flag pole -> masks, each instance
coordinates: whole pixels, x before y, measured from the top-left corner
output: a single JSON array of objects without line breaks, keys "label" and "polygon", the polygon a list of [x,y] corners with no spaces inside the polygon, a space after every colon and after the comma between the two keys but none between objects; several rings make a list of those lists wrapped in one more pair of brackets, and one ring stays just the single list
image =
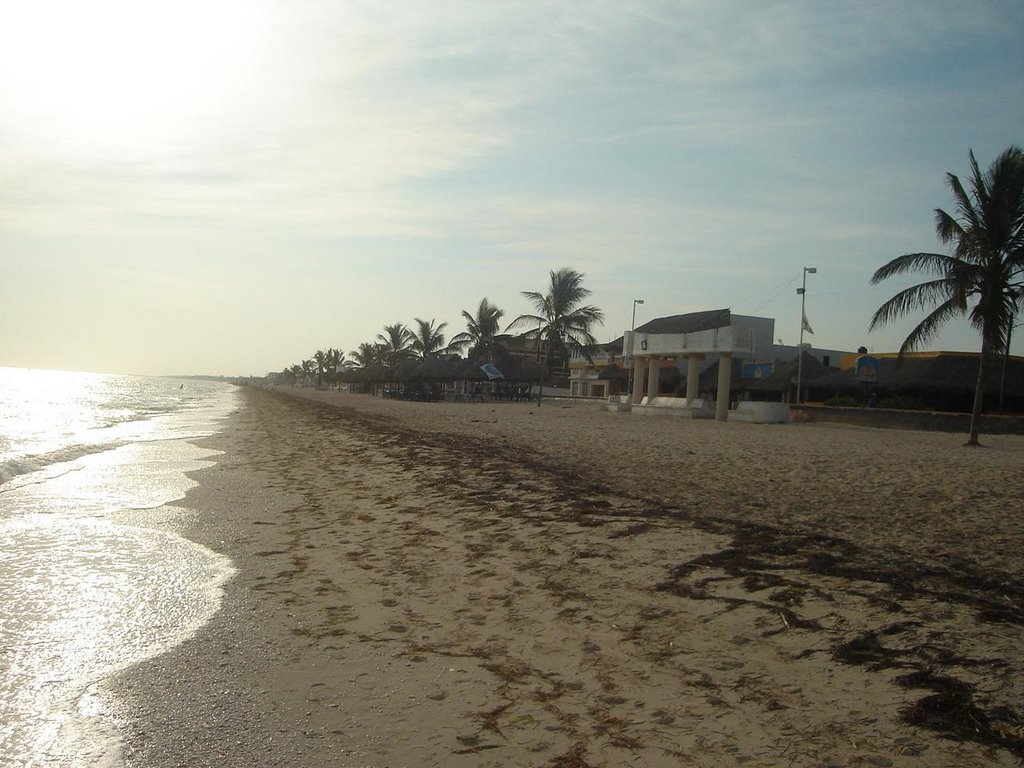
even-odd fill
[{"label": "flag pole", "polygon": [[798,358],[798,374],[797,379],[796,402],[798,406],[801,402],[802,374],[802,365],[803,337],[805,329],[809,326],[806,319],[805,305],[806,283],[806,278],[807,274],[816,274],[816,267],[803,267],[802,287],[796,290],[801,297],[801,323],[798,348],[797,352]]}]

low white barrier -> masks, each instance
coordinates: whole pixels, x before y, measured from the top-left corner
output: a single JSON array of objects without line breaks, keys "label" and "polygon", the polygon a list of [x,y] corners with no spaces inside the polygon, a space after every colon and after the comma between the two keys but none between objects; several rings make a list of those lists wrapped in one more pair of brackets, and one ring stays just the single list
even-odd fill
[{"label": "low white barrier", "polygon": [[789,423],[789,403],[743,401],[738,404],[737,410],[729,412],[729,420],[743,421],[755,423]]}]

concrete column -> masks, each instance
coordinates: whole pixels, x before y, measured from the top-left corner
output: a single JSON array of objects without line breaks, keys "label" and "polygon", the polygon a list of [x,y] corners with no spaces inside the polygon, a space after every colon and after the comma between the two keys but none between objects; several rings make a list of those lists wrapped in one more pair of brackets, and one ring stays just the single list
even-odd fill
[{"label": "concrete column", "polygon": [[698,354],[689,354],[688,359],[687,377],[686,392],[687,404],[692,406],[692,402],[699,397],[699,368],[704,355]]},{"label": "concrete column", "polygon": [[643,376],[647,359],[641,357],[633,356],[632,360],[633,370],[633,390],[631,400],[632,404],[640,404],[643,396]]},{"label": "concrete column", "polygon": [[731,395],[731,367],[732,357],[731,353],[722,353],[719,360],[718,379],[716,407],[716,420],[725,421],[728,419],[728,411]]},{"label": "concrete column", "polygon": [[648,377],[648,397],[653,398],[658,396],[659,392],[659,381],[661,365],[661,357],[652,357],[649,362]]}]

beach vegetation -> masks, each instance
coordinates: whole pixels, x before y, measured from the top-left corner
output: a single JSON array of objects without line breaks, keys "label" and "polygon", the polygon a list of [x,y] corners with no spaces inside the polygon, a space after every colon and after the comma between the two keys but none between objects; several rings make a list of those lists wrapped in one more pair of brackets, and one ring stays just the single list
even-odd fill
[{"label": "beach vegetation", "polygon": [[316,388],[319,389],[322,387],[324,376],[327,370],[327,353],[323,350],[317,350],[314,354],[313,359],[315,366],[315,372]]},{"label": "beach vegetation", "polygon": [[387,365],[396,365],[412,356],[413,333],[403,323],[397,323],[383,327],[383,332],[376,337],[380,347],[380,363]]},{"label": "beach vegetation", "polygon": [[926,410],[927,406],[920,398],[909,395],[898,395],[879,399],[878,407],[883,409],[902,410]]},{"label": "beach vegetation", "polygon": [[538,391],[538,407],[542,402],[544,378],[549,371],[553,351],[557,350],[567,356],[572,352],[580,352],[589,359],[588,349],[596,345],[597,341],[590,330],[604,321],[603,312],[595,306],[583,304],[592,292],[583,286],[584,274],[571,268],[566,267],[549,272],[549,284],[545,293],[523,290],[522,295],[532,304],[536,314],[523,314],[514,319],[505,330],[528,329],[524,335],[528,338],[538,340],[544,348],[544,360],[541,370]]},{"label": "beach vegetation", "polygon": [[981,172],[972,150],[969,154],[971,173],[967,188],[952,172],[945,177],[955,201],[954,215],[936,208],[935,227],[939,241],[950,248],[950,253],[913,252],[893,259],[874,272],[871,285],[908,273],[925,273],[931,278],[898,292],[874,313],[869,328],[874,329],[914,312],[927,311],[926,315],[910,332],[899,349],[900,357],[927,344],[947,321],[965,316],[981,336],[981,351],[967,445],[978,445],[978,431],[983,402],[983,386],[987,357],[1006,352],[1013,323],[1024,297],[1024,150],[1012,145],[996,158],[985,173]]},{"label": "beach vegetation", "polygon": [[311,380],[315,380],[316,374],[316,363],[314,359],[309,358],[302,361],[301,366],[304,383]]},{"label": "beach vegetation", "polygon": [[461,353],[465,350],[468,357],[492,356],[502,351],[508,337],[501,333],[500,322],[505,312],[494,305],[485,297],[481,301],[473,313],[463,310],[461,314],[466,323],[466,331],[458,334],[451,339],[448,349]]},{"label": "beach vegetation", "polygon": [[415,317],[416,328],[410,330],[410,342],[409,347],[414,355],[422,360],[444,348],[445,344],[445,336],[443,332],[447,325],[446,321],[438,325],[434,319],[427,321]]},{"label": "beach vegetation", "polygon": [[357,368],[364,368],[381,362],[383,354],[382,345],[369,342],[362,342],[357,349],[351,352],[352,359]]}]

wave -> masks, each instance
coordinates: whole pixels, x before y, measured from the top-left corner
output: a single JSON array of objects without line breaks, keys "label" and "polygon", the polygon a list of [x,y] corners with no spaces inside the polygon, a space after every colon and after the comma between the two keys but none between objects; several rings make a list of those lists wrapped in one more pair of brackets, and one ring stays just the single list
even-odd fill
[{"label": "wave", "polygon": [[[10,459],[0,462],[0,486],[5,485],[16,477],[37,472],[53,465],[71,461],[89,455],[115,449],[127,443],[121,441],[98,444],[80,444],[69,446],[47,453],[23,456]],[[0,488],[0,491],[8,489]]]}]

